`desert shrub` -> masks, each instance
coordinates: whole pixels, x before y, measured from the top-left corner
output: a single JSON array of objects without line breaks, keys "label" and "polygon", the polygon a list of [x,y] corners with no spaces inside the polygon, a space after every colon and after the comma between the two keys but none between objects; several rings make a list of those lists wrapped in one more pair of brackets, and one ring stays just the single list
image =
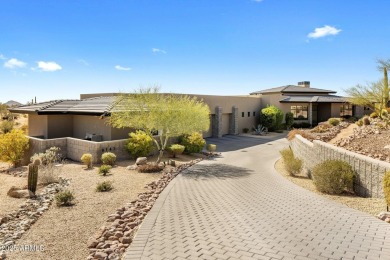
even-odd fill
[{"label": "desert shrub", "polygon": [[0,131],[4,134],[11,132],[14,127],[14,122],[12,121],[5,120],[0,123]]},{"label": "desert shrub", "polygon": [[147,164],[143,165],[140,165],[138,168],[138,172],[143,173],[151,173],[160,172],[162,169],[163,168],[156,164]]},{"label": "desert shrub", "polygon": [[336,118],[329,118],[328,121],[329,124],[333,126],[336,126],[340,124],[340,119]]},{"label": "desert shrub", "polygon": [[310,130],[310,132],[315,133],[323,133],[328,132],[331,127],[332,129],[332,125],[328,124],[321,124],[319,125],[314,128]]},{"label": "desert shrub", "polygon": [[178,155],[182,154],[184,152],[185,148],[183,145],[177,144],[172,144],[168,149],[172,154],[174,159],[175,158],[177,154]]},{"label": "desert shrub", "polygon": [[262,109],[260,112],[260,124],[268,128],[269,131],[272,131],[281,129],[283,118],[284,115],[281,109],[277,107],[272,105]]},{"label": "desert shrub", "polygon": [[384,192],[385,200],[388,206],[389,204],[390,206],[390,172],[386,172],[383,180],[383,188]]},{"label": "desert shrub", "polygon": [[73,201],[75,198],[73,194],[70,190],[66,190],[58,192],[55,196],[56,205],[59,207],[64,206],[69,206],[73,205]]},{"label": "desert shrub", "polygon": [[109,173],[111,168],[112,168],[112,166],[103,164],[104,165],[101,165],[98,169],[98,173],[104,176],[108,175],[106,174]]},{"label": "desert shrub", "polygon": [[359,119],[356,123],[356,125],[361,126],[363,126],[363,119]]},{"label": "desert shrub", "polygon": [[195,132],[189,135],[185,135],[181,137],[180,143],[185,146],[185,152],[190,154],[193,153],[200,153],[206,143],[206,142],[203,138],[202,134],[198,133],[199,132]]},{"label": "desert shrub", "polygon": [[96,187],[96,191],[99,192],[107,192],[113,189],[113,185],[111,181],[104,181],[99,183],[98,183]]},{"label": "desert shrub", "polygon": [[243,133],[248,133],[249,132],[249,128],[243,128]]},{"label": "desert shrub", "polygon": [[30,158],[31,163],[32,162],[33,162],[37,159],[39,159],[40,160],[42,165],[52,164],[57,163],[61,161],[61,156],[59,152],[62,150],[58,147],[52,147],[48,149],[43,153],[35,154]]},{"label": "desert shrub", "polygon": [[103,164],[113,166],[115,164],[116,160],[116,155],[113,153],[110,152],[106,152],[102,154],[101,159],[101,160]]},{"label": "desert shrub", "polygon": [[80,160],[86,165],[88,169],[92,168],[92,162],[93,158],[92,154],[88,153],[84,154],[83,154]]},{"label": "desert shrub", "polygon": [[21,130],[14,129],[10,132],[5,134],[0,135],[0,160],[3,161],[12,163],[15,168],[21,161],[23,159],[24,153],[29,147],[29,139],[24,134]]},{"label": "desert shrub", "polygon": [[135,132],[133,132],[129,134],[129,138],[125,146],[126,150],[130,153],[133,158],[144,157],[148,155],[152,152],[153,148],[153,141],[152,137],[145,133],[144,131],[139,130],[134,133]]},{"label": "desert shrub", "polygon": [[378,113],[377,112],[373,112],[370,114],[370,118],[378,118]]},{"label": "desert shrub", "polygon": [[292,127],[295,128],[310,128],[311,126],[311,124],[307,122],[301,122],[297,123],[293,123]]},{"label": "desert shrub", "polygon": [[290,141],[296,137],[294,136],[298,134],[300,135],[304,138],[307,139],[311,139],[309,133],[306,132],[306,131],[299,129],[295,129],[291,130],[288,134],[287,139]]},{"label": "desert shrub", "polygon": [[368,116],[364,116],[366,117],[363,117],[363,125],[370,125],[370,121]]},{"label": "desert shrub", "polygon": [[288,111],[285,115],[285,123],[288,130],[291,128],[294,123],[294,118],[293,113],[289,112]]},{"label": "desert shrub", "polygon": [[208,144],[206,147],[207,151],[211,153],[215,152],[217,148],[217,145],[213,144]]},{"label": "desert shrub", "polygon": [[315,166],[312,172],[313,181],[317,189],[322,192],[330,194],[340,194],[346,189],[352,192],[353,188],[353,180],[354,174],[351,166],[347,163],[343,161],[339,160],[327,160]]},{"label": "desert shrub", "polygon": [[302,169],[303,165],[302,160],[299,159],[295,157],[291,148],[287,148],[282,150],[281,149],[280,153],[283,159],[286,169],[289,173],[290,175],[294,176],[300,173]]}]

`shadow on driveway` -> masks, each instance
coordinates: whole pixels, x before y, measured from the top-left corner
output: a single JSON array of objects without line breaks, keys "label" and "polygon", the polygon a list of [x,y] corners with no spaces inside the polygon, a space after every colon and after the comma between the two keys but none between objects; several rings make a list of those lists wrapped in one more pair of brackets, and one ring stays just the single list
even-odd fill
[{"label": "shadow on driveway", "polygon": [[253,171],[246,168],[240,167],[224,164],[212,163],[214,164],[197,164],[191,167],[182,173],[183,177],[187,178],[196,179],[215,178],[228,179],[235,178],[239,178],[249,176]]},{"label": "shadow on driveway", "polygon": [[[274,136],[256,136],[252,137],[248,136],[244,136],[226,135],[221,138],[205,138],[207,144],[217,144],[217,152],[225,152],[234,151],[251,147],[262,144],[266,144],[279,139],[285,138],[286,134],[281,134]],[[270,146],[273,144],[269,144]]]}]

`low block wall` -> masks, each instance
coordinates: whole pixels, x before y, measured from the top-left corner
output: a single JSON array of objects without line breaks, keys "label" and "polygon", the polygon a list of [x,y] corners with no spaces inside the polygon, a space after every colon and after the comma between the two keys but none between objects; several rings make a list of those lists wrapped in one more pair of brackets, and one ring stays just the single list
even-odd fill
[{"label": "low block wall", "polygon": [[344,161],[350,164],[355,172],[356,176],[354,183],[354,189],[356,194],[364,197],[383,198],[384,196],[382,183],[385,172],[390,170],[390,163],[374,159],[370,157],[355,153],[339,147],[317,140],[311,142],[297,134],[291,142],[291,147],[294,153],[294,155],[303,160],[304,166],[307,170],[311,171],[314,166],[326,160],[330,160],[335,159]]},{"label": "low block wall", "polygon": [[[51,147],[55,146],[60,148],[62,156],[71,159],[71,160],[80,162],[80,159],[83,154],[88,153],[92,154],[93,158],[93,163],[100,163],[100,159],[102,154],[106,152],[112,152],[116,154],[118,160],[122,160],[131,159],[129,153],[125,150],[125,146],[127,139],[118,140],[110,141],[96,142],[74,138],[68,137],[64,138],[52,139],[42,139],[31,137],[29,137],[29,141],[30,145],[23,162],[24,164],[28,164],[32,155],[36,153],[40,153],[44,152]],[[171,144],[177,142],[177,138],[170,138],[168,143]],[[151,154],[158,152],[155,149]],[[157,135],[155,138],[159,138]]]}]

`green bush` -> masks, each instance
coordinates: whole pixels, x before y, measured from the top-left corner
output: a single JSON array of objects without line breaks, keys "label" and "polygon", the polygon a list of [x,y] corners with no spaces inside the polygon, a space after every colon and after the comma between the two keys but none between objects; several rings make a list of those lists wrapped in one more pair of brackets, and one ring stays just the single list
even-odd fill
[{"label": "green bush", "polygon": [[103,153],[101,157],[101,160],[103,164],[113,166],[115,164],[116,160],[116,156],[115,154],[110,152],[105,152],[107,153]]},{"label": "green bush", "polygon": [[353,191],[353,180],[354,174],[351,166],[347,163],[343,161],[339,160],[327,160],[315,166],[312,172],[313,180],[316,187],[319,191],[330,194],[340,194],[346,189],[349,191]]},{"label": "green bush", "polygon": [[153,148],[153,141],[152,137],[147,134],[144,131],[138,130],[135,133],[133,132],[129,134],[129,138],[125,146],[126,150],[130,153],[133,158],[143,157],[147,156],[152,152]]},{"label": "green bush", "polygon": [[11,132],[4,134],[0,134],[0,161],[3,161],[12,163],[14,167],[18,166],[21,162],[24,156],[25,151],[29,148],[29,141],[28,137],[26,137],[22,131],[14,128]]},{"label": "green bush", "polygon": [[57,163],[61,161],[61,156],[59,152],[62,150],[58,147],[51,147],[44,152],[46,153],[42,153],[34,154],[30,159],[30,161],[33,162],[37,159],[38,159],[41,161],[42,165],[51,165]]},{"label": "green bush", "polygon": [[156,164],[147,164],[143,165],[140,165],[138,168],[138,172],[143,173],[151,173],[160,172],[162,169],[163,168]]},{"label": "green bush", "polygon": [[378,118],[378,113],[377,112],[373,112],[370,114],[370,118]]},{"label": "green bush", "polygon": [[383,188],[384,192],[385,200],[388,206],[389,204],[390,206],[390,172],[386,172],[383,180]]},{"label": "green bush", "polygon": [[182,153],[184,152],[185,148],[185,146],[178,144],[172,144],[168,149],[172,154],[174,159],[177,155],[183,154]]},{"label": "green bush", "polygon": [[13,130],[14,126],[14,123],[15,122],[6,120],[0,123],[0,131],[5,134],[11,132]]},{"label": "green bush", "polygon": [[185,152],[190,154],[193,153],[200,153],[206,143],[204,139],[203,138],[202,134],[198,133],[199,132],[195,132],[190,135],[186,135],[182,137],[180,143],[185,146]]},{"label": "green bush", "polygon": [[86,153],[87,154],[83,154],[80,160],[86,165],[88,169],[92,168],[92,158],[93,160],[92,154]]},{"label": "green bush", "polygon": [[329,124],[333,126],[336,126],[340,124],[340,119],[336,118],[329,118],[328,121]]},{"label": "green bush", "polygon": [[359,126],[363,126],[363,119],[359,119],[359,120],[354,123]]},{"label": "green bush", "polygon": [[75,198],[73,194],[70,190],[63,190],[65,191],[61,191],[55,195],[55,198],[56,204],[58,207],[65,206],[69,206],[73,205],[73,201]]},{"label": "green bush", "polygon": [[288,111],[285,115],[285,118],[286,126],[288,130],[291,129],[292,126],[294,122],[294,118],[293,113],[289,112]]},{"label": "green bush", "polygon": [[295,158],[295,157],[291,148],[287,148],[282,150],[281,149],[280,153],[283,159],[286,169],[289,173],[290,175],[294,176],[300,173],[302,169],[303,165],[302,160]]},{"label": "green bush", "polygon": [[97,192],[107,192],[113,189],[113,186],[111,181],[105,181],[98,183],[96,189]]},{"label": "green bush", "polygon": [[272,105],[262,109],[260,112],[260,124],[268,128],[269,131],[272,131],[281,129],[284,114],[283,114],[282,110],[277,107]]},{"label": "green bush", "polygon": [[108,175],[106,174],[109,173],[111,168],[113,167],[109,165],[101,165],[98,170],[98,173],[104,176]]}]

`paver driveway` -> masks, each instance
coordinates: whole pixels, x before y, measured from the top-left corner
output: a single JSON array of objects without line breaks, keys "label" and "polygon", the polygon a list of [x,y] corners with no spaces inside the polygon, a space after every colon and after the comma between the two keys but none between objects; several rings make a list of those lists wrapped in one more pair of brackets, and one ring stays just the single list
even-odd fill
[{"label": "paver driveway", "polygon": [[378,220],[371,216],[318,196],[291,183],[274,171],[274,164],[279,156],[278,151],[289,144],[285,139],[271,140],[273,139],[229,136],[221,139],[210,139],[209,142],[217,144],[219,150],[225,151],[220,158],[199,163],[174,179],[163,192],[146,218],[124,258],[129,259],[344,259],[390,259],[390,225]]}]

